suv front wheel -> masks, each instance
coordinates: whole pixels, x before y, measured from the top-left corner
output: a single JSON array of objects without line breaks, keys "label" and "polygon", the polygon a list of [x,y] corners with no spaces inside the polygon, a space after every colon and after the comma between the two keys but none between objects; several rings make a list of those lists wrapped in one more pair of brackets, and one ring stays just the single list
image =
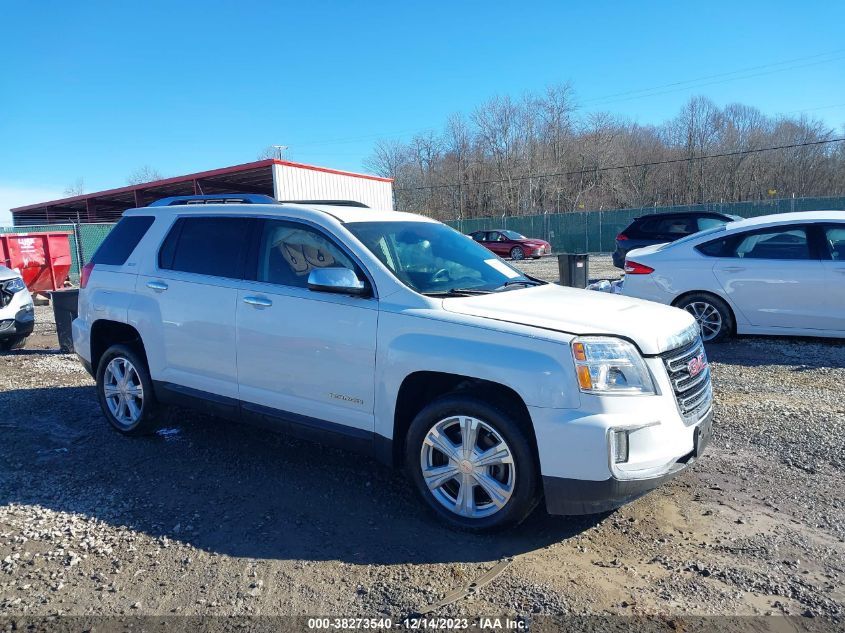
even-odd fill
[{"label": "suv front wheel", "polygon": [[510,415],[497,407],[470,396],[452,395],[435,400],[415,417],[408,432],[405,457],[410,476],[425,501],[439,516],[453,527],[473,531],[494,530],[518,523],[525,519],[537,503],[539,497],[537,466],[531,446],[520,426]]},{"label": "suv front wheel", "polygon": [[142,435],[155,430],[155,421],[156,403],[150,376],[143,358],[129,346],[118,344],[110,347],[103,355],[98,365],[97,378],[97,393],[104,414],[112,426],[121,433],[128,435]]}]

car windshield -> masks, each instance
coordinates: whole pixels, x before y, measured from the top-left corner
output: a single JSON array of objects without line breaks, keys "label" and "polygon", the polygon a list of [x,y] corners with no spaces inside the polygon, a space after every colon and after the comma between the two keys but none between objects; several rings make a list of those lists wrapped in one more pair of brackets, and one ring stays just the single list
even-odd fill
[{"label": "car windshield", "polygon": [[396,222],[360,222],[350,223],[345,226],[403,283],[422,294],[471,294],[475,292],[489,292],[537,284],[517,269],[495,256],[491,252],[468,237],[441,223],[408,221]]},{"label": "car windshield", "polygon": [[500,233],[504,234],[508,239],[513,240],[522,240],[527,238],[523,235],[511,230],[501,230]]},{"label": "car windshield", "polygon": [[675,247],[700,238],[710,235],[725,231],[727,226],[724,224],[720,224],[720,225],[701,231],[694,233],[672,242],[661,245],[657,250],[661,251],[671,247]]}]

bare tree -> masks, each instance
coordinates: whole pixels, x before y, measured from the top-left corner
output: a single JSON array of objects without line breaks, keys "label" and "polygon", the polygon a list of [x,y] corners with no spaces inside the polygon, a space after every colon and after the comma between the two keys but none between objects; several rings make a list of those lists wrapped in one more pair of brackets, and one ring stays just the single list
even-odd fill
[{"label": "bare tree", "polygon": [[[430,131],[405,142],[380,140],[365,165],[376,173],[394,178],[397,208],[423,211],[442,219],[598,209],[759,200],[777,195],[816,196],[845,194],[845,144],[812,145],[837,135],[820,121],[801,117],[769,117],[750,105],[734,104],[721,108],[705,97],[692,97],[673,118],[660,125],[643,126],[606,113],[580,114],[573,86],[564,83],[516,100],[508,96],[496,96],[480,104],[467,119],[459,113],[448,118],[440,135]],[[802,145],[795,148],[761,152],[756,150],[785,145]]]},{"label": "bare tree", "polygon": [[165,177],[157,170],[148,165],[144,165],[134,170],[127,178],[127,185],[134,185],[146,183],[163,179]]},{"label": "bare tree", "polygon": [[83,177],[78,177],[75,182],[67,186],[64,190],[64,195],[68,197],[72,197],[81,195],[85,193],[85,185]]}]

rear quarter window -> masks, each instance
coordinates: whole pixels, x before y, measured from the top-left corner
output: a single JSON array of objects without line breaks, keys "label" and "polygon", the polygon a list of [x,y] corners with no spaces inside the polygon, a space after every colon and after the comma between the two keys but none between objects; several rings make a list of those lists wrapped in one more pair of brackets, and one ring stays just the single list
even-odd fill
[{"label": "rear quarter window", "polygon": [[123,265],[137,246],[154,221],[154,217],[148,216],[131,216],[122,218],[106,237],[91,259],[91,263],[107,265]]}]

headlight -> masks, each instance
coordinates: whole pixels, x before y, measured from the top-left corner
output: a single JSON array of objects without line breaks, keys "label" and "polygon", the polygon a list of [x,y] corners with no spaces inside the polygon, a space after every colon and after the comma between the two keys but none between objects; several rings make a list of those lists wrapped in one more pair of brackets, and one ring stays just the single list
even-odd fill
[{"label": "headlight", "polygon": [[6,283],[6,289],[12,293],[15,293],[26,289],[26,286],[22,279],[23,278],[16,278]]},{"label": "headlight", "polygon": [[655,394],[653,382],[643,359],[633,344],[616,337],[577,337],[572,343],[572,352],[575,363],[579,385],[582,392],[602,394]]}]

